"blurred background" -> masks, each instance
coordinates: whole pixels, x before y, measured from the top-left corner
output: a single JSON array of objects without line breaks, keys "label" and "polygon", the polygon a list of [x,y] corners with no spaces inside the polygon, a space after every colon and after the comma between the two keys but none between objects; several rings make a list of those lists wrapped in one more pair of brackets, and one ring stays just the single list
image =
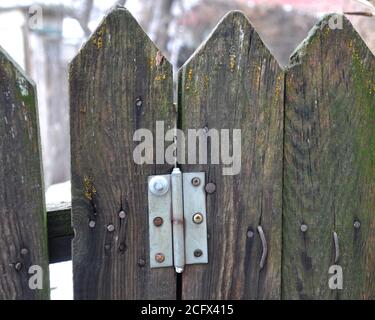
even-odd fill
[{"label": "blurred background", "polygon": [[[359,0],[327,0],[323,1],[283,0],[119,0],[42,0],[38,1],[18,0],[0,0],[0,46],[6,50],[36,83],[38,92],[39,109],[45,185],[47,202],[70,201],[70,170],[68,84],[68,64],[76,54],[107,12],[115,5],[126,6],[139,22],[145,31],[174,66],[175,71],[185,62],[212,30],[223,15],[230,10],[237,9],[245,12],[266,44],[282,66],[288,65],[289,56],[295,48],[307,35],[311,28],[323,14],[330,12],[375,12],[368,4],[375,1]],[[375,53],[375,17],[361,15],[348,16],[371,50]],[[62,281],[64,277],[58,276],[67,272],[63,266],[56,265],[52,275],[52,285],[61,289],[55,291],[55,298],[71,298],[71,281]],[[29,23],[36,15],[34,8],[42,9],[42,23],[35,24]],[[60,280],[60,284],[53,283]]]}]

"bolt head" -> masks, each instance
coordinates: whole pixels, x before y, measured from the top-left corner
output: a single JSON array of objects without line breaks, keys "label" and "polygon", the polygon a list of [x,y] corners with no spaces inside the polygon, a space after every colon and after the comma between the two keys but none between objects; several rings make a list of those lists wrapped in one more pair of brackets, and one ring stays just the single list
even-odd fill
[{"label": "bolt head", "polygon": [[354,224],[354,228],[359,229],[361,225],[360,221],[355,221]]},{"label": "bolt head", "polygon": [[163,219],[160,217],[156,217],[153,219],[153,223],[156,227],[160,227],[163,223]]},{"label": "bolt head", "polygon": [[125,219],[126,218],[126,214],[122,209],[119,213],[119,218],[121,219]]},{"label": "bolt head", "polygon": [[94,228],[96,224],[97,223],[93,220],[90,220],[89,222],[89,226],[90,228]]},{"label": "bolt head", "polygon": [[169,185],[168,181],[165,177],[159,176],[155,176],[151,178],[149,182],[149,188],[150,192],[154,194],[154,195],[161,196],[167,193],[169,189]]},{"label": "bolt head", "polygon": [[110,224],[107,226],[108,233],[109,232],[113,232],[115,229],[114,225]]},{"label": "bolt head", "polygon": [[201,182],[200,178],[196,177],[194,177],[191,182],[192,182],[192,185],[195,186],[199,186]]},{"label": "bolt head", "polygon": [[205,189],[208,194],[213,194],[216,190],[216,184],[214,183],[209,182],[211,183],[206,184]]},{"label": "bolt head", "polygon": [[198,249],[197,248],[194,252],[194,256],[198,258],[202,256],[203,254],[202,250]]},{"label": "bolt head", "polygon": [[193,221],[195,224],[199,224],[203,222],[203,215],[199,212],[198,212],[194,214],[193,217]]},{"label": "bolt head", "polygon": [[157,253],[155,256],[155,260],[159,263],[161,263],[165,261],[165,255],[162,253]]},{"label": "bolt head", "polygon": [[308,230],[308,226],[306,224],[302,224],[300,227],[301,232],[306,232]]}]

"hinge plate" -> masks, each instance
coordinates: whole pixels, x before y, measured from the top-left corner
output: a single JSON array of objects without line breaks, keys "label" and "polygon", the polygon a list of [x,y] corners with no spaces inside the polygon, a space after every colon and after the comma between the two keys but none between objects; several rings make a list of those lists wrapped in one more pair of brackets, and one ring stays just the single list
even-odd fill
[{"label": "hinge plate", "polygon": [[171,219],[172,215],[171,208],[171,198],[170,175],[161,175],[163,176],[150,176],[148,179],[148,184],[150,187],[151,180],[155,177],[157,177],[161,183],[165,180],[167,184],[167,191],[163,194],[151,192],[155,190],[148,188],[149,218],[149,233],[150,255],[150,268],[167,267],[173,266],[173,250],[171,238],[172,238],[172,223]]},{"label": "hinge plate", "polygon": [[[173,185],[171,175],[149,176],[148,182],[149,224],[150,264],[151,268],[169,267],[174,265],[174,263],[185,261],[185,264],[195,264],[208,263],[206,198],[205,191],[205,172],[198,173],[182,173],[183,229],[180,223],[173,223],[173,218],[179,215],[179,212],[173,212],[177,208],[176,203],[181,195],[181,189],[177,190],[173,190]],[[175,266],[177,272],[182,272],[184,266]],[[176,197],[175,202],[173,202],[173,197]],[[176,239],[182,239],[177,242]]]}]

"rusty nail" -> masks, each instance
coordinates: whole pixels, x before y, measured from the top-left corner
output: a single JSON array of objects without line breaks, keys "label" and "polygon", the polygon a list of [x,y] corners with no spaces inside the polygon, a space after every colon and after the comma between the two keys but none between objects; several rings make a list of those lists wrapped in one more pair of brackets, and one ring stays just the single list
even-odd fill
[{"label": "rusty nail", "polygon": [[165,258],[164,254],[160,253],[157,253],[155,256],[155,260],[159,263],[160,263],[164,262]]},{"label": "rusty nail", "polygon": [[205,187],[206,192],[209,194],[213,194],[216,190],[216,184],[214,183],[210,183],[212,182],[208,183]]},{"label": "rusty nail", "polygon": [[115,227],[111,224],[107,226],[108,233],[109,232],[113,232],[115,229]]},{"label": "rusty nail", "polygon": [[96,224],[97,223],[93,220],[90,220],[89,222],[89,226],[90,228],[94,228]]},{"label": "rusty nail", "polygon": [[22,248],[21,251],[21,255],[26,256],[28,253],[28,249],[24,248]]},{"label": "rusty nail", "polygon": [[143,267],[146,265],[146,261],[143,259],[139,259],[138,262],[138,266]]},{"label": "rusty nail", "polygon": [[199,186],[201,182],[201,181],[198,177],[194,177],[192,180],[193,187],[194,186]]},{"label": "rusty nail", "polygon": [[302,224],[300,228],[301,232],[306,232],[308,230],[308,226],[306,224]]},{"label": "rusty nail", "polygon": [[22,263],[18,262],[17,262],[14,267],[16,267],[14,268],[18,271],[22,269]]},{"label": "rusty nail", "polygon": [[198,212],[194,214],[193,217],[193,221],[195,224],[199,224],[203,222],[203,215],[199,212]]},{"label": "rusty nail", "polygon": [[119,213],[119,218],[121,219],[125,219],[126,218],[126,214],[122,209]]},{"label": "rusty nail", "polygon": [[158,227],[162,225],[163,223],[163,219],[161,217],[157,217],[153,219],[153,222],[156,227]]},{"label": "rusty nail", "polygon": [[194,252],[194,256],[197,257],[197,258],[202,256],[203,254],[202,250],[198,249],[197,248]]},{"label": "rusty nail", "polygon": [[358,221],[355,221],[354,224],[354,228],[359,229],[361,225],[362,224]]}]

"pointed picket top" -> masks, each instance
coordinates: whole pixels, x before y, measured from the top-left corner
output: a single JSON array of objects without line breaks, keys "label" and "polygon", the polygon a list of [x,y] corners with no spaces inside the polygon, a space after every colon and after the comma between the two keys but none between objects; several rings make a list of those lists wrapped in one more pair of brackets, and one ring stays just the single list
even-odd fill
[{"label": "pointed picket top", "polygon": [[99,56],[103,51],[118,50],[119,46],[123,45],[120,40],[126,37],[128,42],[127,45],[128,48],[137,47],[137,44],[143,43],[144,46],[152,48],[159,54],[150,60],[149,63],[157,66],[162,63],[171,66],[170,62],[166,58],[132,15],[125,7],[119,6],[115,6],[102,20],[86,42],[82,46],[78,53],[71,62],[71,66],[75,64],[75,60],[81,56],[83,52],[89,52],[96,53],[95,56]]},{"label": "pointed picket top", "polygon": [[[264,46],[265,51],[272,55],[268,48],[260,38],[257,32],[244,12],[239,10],[233,10],[224,15],[223,17],[212,31],[207,38],[196,50],[180,69],[182,69],[186,67],[195,59],[205,52],[215,48],[218,50],[223,43],[217,41],[220,39],[230,46],[241,48],[245,47],[249,38],[253,38],[258,41],[257,45]],[[230,68],[233,73],[234,60],[230,64]],[[211,52],[211,54],[215,54],[215,52]]]},{"label": "pointed picket top", "polygon": [[[280,299],[281,237],[281,201],[284,73],[276,60],[265,45],[245,15],[239,11],[232,11],[225,16],[211,34],[179,71],[179,127],[188,135],[190,129],[217,130],[223,134],[227,132],[241,132],[241,137],[234,137],[230,147],[235,149],[234,144],[241,144],[242,150],[233,151],[234,157],[241,157],[241,168],[234,168],[233,176],[224,174],[225,166],[221,163],[194,164],[190,162],[181,166],[184,172],[206,172],[208,180],[218,186],[215,196],[207,198],[208,232],[211,236],[208,240],[208,265],[187,266],[182,277],[182,299]],[[262,244],[259,236],[254,236],[260,221],[267,238],[269,252],[266,263],[261,268],[262,252]],[[187,149],[184,160],[188,162],[190,153]]]},{"label": "pointed picket top", "polygon": [[[375,245],[375,238],[368,237],[374,224],[375,162],[375,60],[374,56],[346,17],[334,14],[325,16],[311,31],[308,37],[296,50],[291,58],[291,66],[286,73],[285,106],[284,153],[283,262],[283,297],[287,299],[374,299],[375,275],[367,270],[375,270],[375,260],[372,252]],[[338,264],[344,273],[344,285],[339,294],[327,285],[327,274],[321,270],[328,270],[334,264]],[[333,240],[333,231],[338,237],[338,246]],[[360,220],[360,230],[352,225]],[[334,254],[339,249],[338,263]],[[308,227],[308,231],[302,229],[303,224]]]},{"label": "pointed picket top", "polygon": [[[25,74],[15,61],[0,47],[0,182],[0,287],[0,300],[17,299],[33,300],[49,298],[48,259],[46,219],[43,182],[36,93],[34,84]],[[36,290],[29,286],[29,269],[33,266],[38,266],[39,282],[43,290]]]},{"label": "pointed picket top", "polygon": [[314,55],[314,51],[324,49],[323,53],[332,50],[337,50],[335,49],[354,51],[353,46],[361,47],[363,51],[362,59],[373,54],[347,17],[341,14],[327,14],[319,20],[317,24],[310,30],[308,35],[294,51],[290,56],[291,66],[299,64],[310,55]]}]

